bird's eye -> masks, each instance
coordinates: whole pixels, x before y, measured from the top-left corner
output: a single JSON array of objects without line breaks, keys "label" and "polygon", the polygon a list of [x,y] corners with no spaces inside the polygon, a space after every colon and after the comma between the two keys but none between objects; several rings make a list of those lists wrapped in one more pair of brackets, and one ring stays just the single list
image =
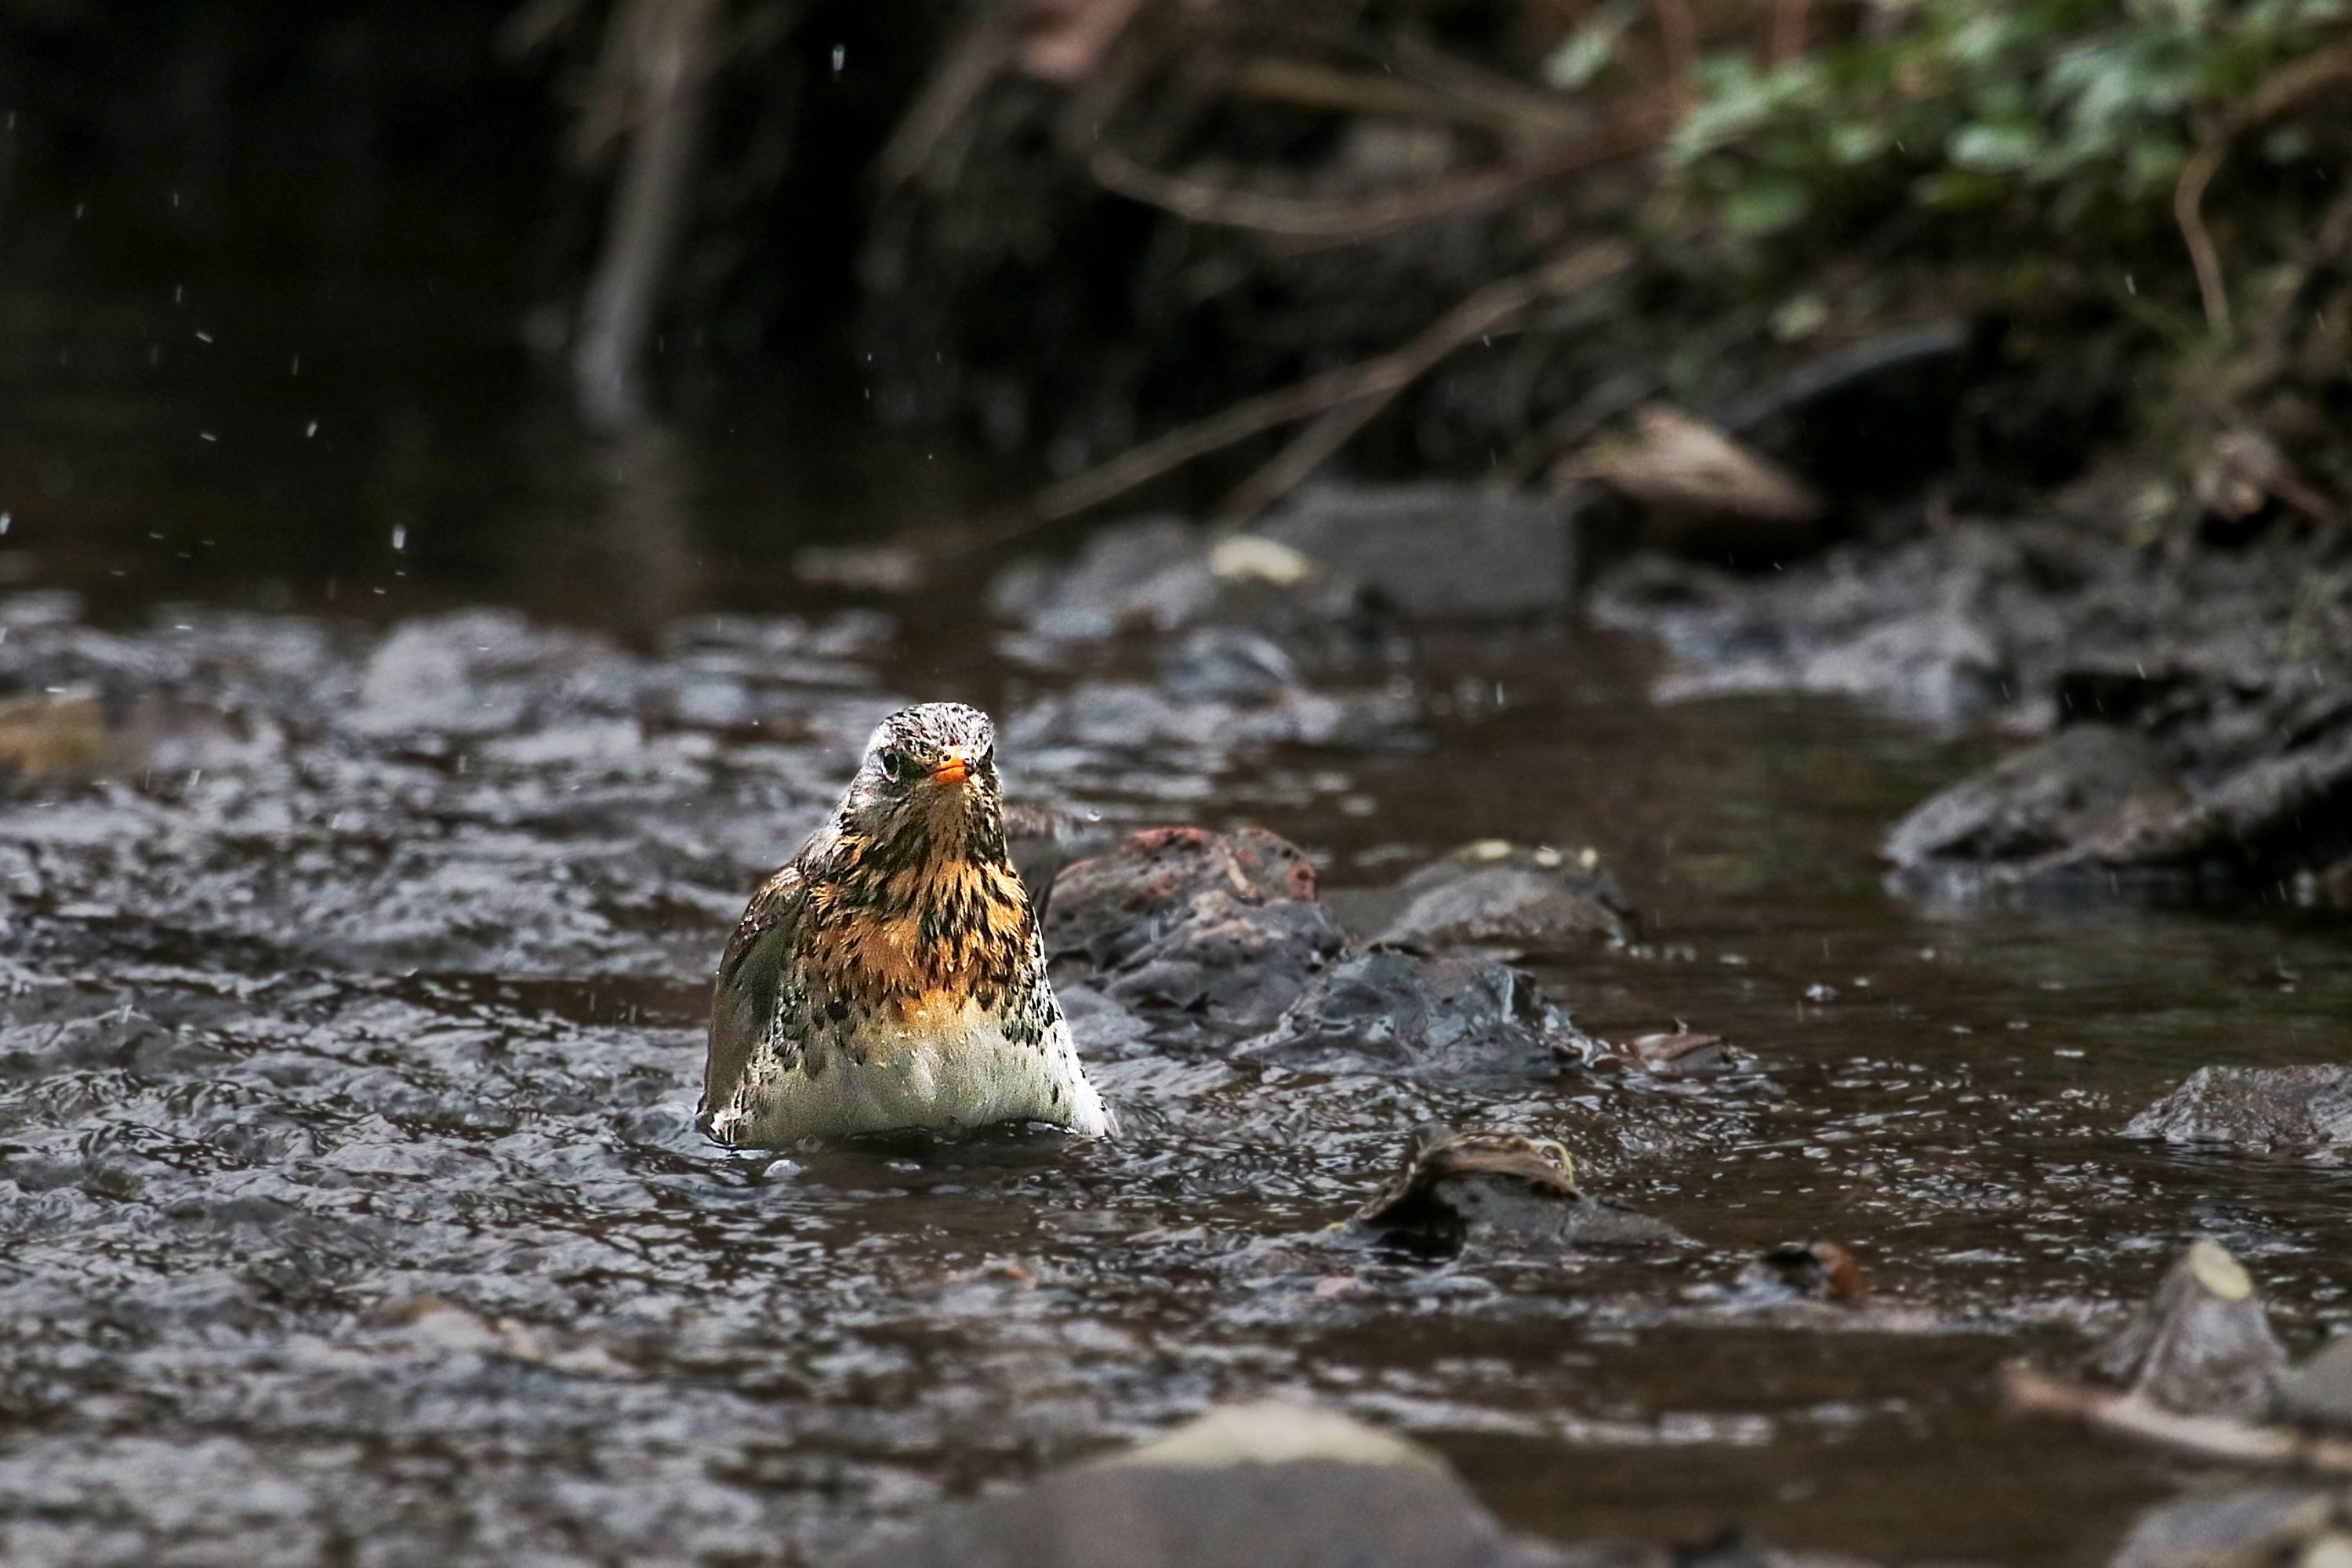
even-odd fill
[{"label": "bird's eye", "polygon": [[887,782],[896,783],[902,781],[913,772],[912,759],[906,752],[893,748],[883,750],[879,754],[878,761],[883,776]]}]

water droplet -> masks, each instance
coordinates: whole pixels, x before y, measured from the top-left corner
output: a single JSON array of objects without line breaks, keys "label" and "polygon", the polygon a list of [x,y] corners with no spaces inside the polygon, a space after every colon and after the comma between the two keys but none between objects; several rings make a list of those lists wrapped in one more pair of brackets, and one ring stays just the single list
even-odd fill
[{"label": "water droplet", "polygon": [[305,433],[306,438],[314,437],[319,427],[319,421],[311,420],[306,425]]},{"label": "water droplet", "polygon": [[392,548],[395,551],[401,551],[404,549],[406,531],[404,525],[395,525],[392,531],[391,537]]},{"label": "water droplet", "polygon": [[841,74],[845,68],[845,46],[838,43],[833,47],[831,57],[832,69],[835,75]]}]

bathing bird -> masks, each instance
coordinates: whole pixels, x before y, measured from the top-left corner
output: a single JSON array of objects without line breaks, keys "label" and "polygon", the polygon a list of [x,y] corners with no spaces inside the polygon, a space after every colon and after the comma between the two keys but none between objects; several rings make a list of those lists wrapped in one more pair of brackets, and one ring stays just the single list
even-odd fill
[{"label": "bathing bird", "polygon": [[1091,1138],[1112,1135],[1117,1124],[1087,1075],[1047,974],[1036,912],[1008,850],[991,720],[971,706],[937,702],[905,708],[879,723],[838,806],[797,854],[755,891],[719,963],[699,1116],[706,1132],[730,1146],[778,1147],[806,1139],[915,1130],[956,1133],[998,1122],[1045,1121]]}]

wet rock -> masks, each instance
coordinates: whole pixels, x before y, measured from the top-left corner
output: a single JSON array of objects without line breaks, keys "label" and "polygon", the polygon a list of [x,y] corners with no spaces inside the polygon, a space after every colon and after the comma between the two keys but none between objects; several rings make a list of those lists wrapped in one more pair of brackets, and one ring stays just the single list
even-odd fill
[{"label": "wet rock", "polygon": [[1664,641],[1681,666],[1659,683],[1656,694],[1664,700],[1785,691],[1865,698],[1941,723],[1984,716],[2003,706],[2017,679],[2005,619],[2011,606],[1989,602],[2012,547],[1987,535],[1973,553],[1957,552],[1937,542],[1881,552],[1835,551],[1815,568],[1750,582],[1711,568],[1655,557],[1639,557],[1612,572],[1595,588],[1591,613],[1602,626],[1650,633]]},{"label": "wet rock", "polygon": [[1495,620],[1556,613],[1567,607],[1577,563],[1571,523],[1563,504],[1552,498],[1525,496],[1455,484],[1427,483],[1388,486],[1325,485],[1307,489],[1257,526],[1258,534],[1297,550],[1331,574],[1357,580],[1412,618],[1435,620]]},{"label": "wet rock", "polygon": [[987,603],[994,618],[1021,625],[1036,636],[1054,642],[1101,640],[1127,633],[1165,634],[1203,625],[1240,625],[1285,635],[1297,647],[1335,655],[1378,640],[1381,620],[1356,578],[1328,571],[1299,552],[1249,535],[1214,539],[1204,530],[1175,518],[1150,518],[1093,531],[1077,560],[1066,565],[1037,560],[1015,563],[992,584]]},{"label": "wet rock", "polygon": [[2126,1136],[2158,1138],[2176,1143],[2212,1143],[2336,1160],[2352,1142],[2352,1068],[2326,1065],[2272,1068],[2210,1067],[2199,1069],[2180,1088],[2133,1119],[2125,1129]]},{"label": "wet rock", "polygon": [[1348,958],[1318,974],[1268,1032],[1238,1047],[1239,1056],[1300,1071],[1461,1076],[1550,1076],[1570,1061],[1589,1060],[1598,1047],[1521,973],[1503,963],[1464,958],[1424,959],[1398,951],[1377,951]]},{"label": "wet rock", "polygon": [[1121,1058],[1148,1038],[1149,1026],[1144,1020],[1089,984],[1066,984],[1057,986],[1057,996],[1082,1056],[1091,1062]]},{"label": "wet rock", "polygon": [[1294,658],[1280,644],[1262,633],[1241,626],[1202,626],[1194,628],[1159,654],[1160,683],[1171,695],[1183,701],[1228,701],[1247,704],[1273,703],[1305,685]]},{"label": "wet rock", "polygon": [[1778,1247],[1765,1253],[1743,1268],[1734,1287],[1737,1295],[1747,1300],[1786,1300],[1853,1303],[1867,1299],[1869,1288],[1850,1251],[1835,1242],[1818,1240],[1811,1243]]},{"label": "wet rock", "polygon": [[1377,1562],[1439,1568],[1537,1568],[1570,1562],[1564,1553],[1508,1536],[1434,1455],[1401,1437],[1309,1407],[1269,1404],[1223,1407],[1129,1454],[1048,1476],[1020,1494],[982,1500],[933,1520],[914,1533],[855,1556],[845,1568],[1253,1568],[1273,1562],[1297,1568],[1349,1568]]},{"label": "wet rock", "polygon": [[1579,951],[1603,944],[1621,945],[1633,936],[1633,917],[1614,879],[1590,853],[1572,860],[1556,849],[1514,846],[1501,839],[1473,843],[1415,871],[1400,885],[1408,900],[1378,937],[1384,943],[1430,952],[1472,948],[1507,957]]},{"label": "wet rock", "polygon": [[990,586],[987,607],[997,619],[1022,623],[1044,635],[1076,639],[1106,638],[1125,630],[1170,631],[1198,619],[1214,600],[1217,582],[1209,571],[1202,531],[1179,517],[1156,517],[1128,521],[1092,531],[1077,561],[1064,566],[1041,559],[1023,560],[1007,568]]},{"label": "wet rock", "polygon": [[1223,889],[1254,904],[1314,900],[1318,893],[1318,876],[1304,850],[1265,829],[1248,826],[1224,836],[1192,827],[1161,827],[1129,833],[1103,855],[1067,868],[1056,884],[1060,898],[1044,930],[1050,956],[1078,955],[1093,967],[1109,967],[1150,939],[1152,924],[1204,890]]},{"label": "wet rock", "polygon": [[2269,1413],[2286,1359],[2249,1274],[2226,1249],[2210,1239],[2194,1242],[2168,1270],[2154,1296],[2137,1310],[2130,1322],[2093,1357],[2093,1371],[2130,1392],[2177,1411],[2258,1418]]},{"label": "wet rock", "polygon": [[1756,1065],[1754,1055],[1717,1037],[1684,1028],[1673,1032],[1652,1033],[1621,1043],[1601,1042],[1600,1059],[1662,1078],[1698,1078],[1748,1070]]},{"label": "wet rock", "polygon": [[1898,830],[1887,851],[1899,865],[1978,868],[2000,886],[2069,886],[2092,872],[2101,882],[2159,888],[2168,883],[2261,893],[2301,886],[2317,902],[2323,879],[2352,849],[2352,583],[2317,539],[2275,530],[2235,550],[2197,549],[2152,557],[2109,523],[2129,510],[2128,498],[2088,493],[2070,521],[1961,523],[1853,542],[1801,568],[1751,580],[1652,557],[1627,563],[1596,591],[1595,618],[1661,637],[1679,661],[1659,689],[1665,698],[1790,690],[1847,694],[1941,721],[1990,721],[2027,732],[2092,724],[1932,800]]},{"label": "wet rock", "polygon": [[1105,854],[1063,869],[1044,924],[1044,942],[1058,973],[1087,981],[1124,1005],[1146,1010],[1185,1009],[1232,1030],[1261,1028],[1280,1015],[1345,944],[1339,927],[1317,899],[1315,871],[1302,851],[1272,833],[1252,827],[1224,837],[1194,828],[1160,828],[1131,834]]},{"label": "wet rock", "polygon": [[518,615],[502,611],[469,611],[406,622],[376,648],[361,675],[356,700],[344,722],[371,737],[427,732],[445,735],[484,736],[512,731],[579,663],[605,650],[597,638],[534,627]]},{"label": "wet rock", "polygon": [[1408,1139],[1402,1169],[1350,1216],[1350,1228],[1385,1243],[1448,1256],[1479,1237],[1561,1247],[1674,1245],[1685,1240],[1675,1230],[1619,1203],[1588,1196],[1578,1188],[1570,1152],[1559,1142],[1492,1129],[1453,1130],[1429,1125]]},{"label": "wet rock", "polygon": [[1064,747],[1134,753],[1162,753],[1176,748],[1213,756],[1237,747],[1287,745],[1343,749],[1376,749],[1412,740],[1418,734],[1419,710],[1409,693],[1402,691],[1329,692],[1295,685],[1238,700],[1174,695],[1158,686],[1139,682],[1088,681],[1026,706],[1009,717],[1002,731],[1006,743],[1032,752]]},{"label": "wet rock", "polygon": [[2144,733],[2108,724],[2074,725],[1948,789],[1915,808],[1890,832],[1883,853],[1899,868],[1915,868],[1937,861],[1968,864],[2027,860],[2119,838],[2138,825],[2180,811],[2188,799],[2158,747]]},{"label": "wet rock", "polygon": [[2334,1489],[2288,1486],[2210,1491],[2174,1500],[2149,1510],[2137,1520],[2109,1563],[2109,1568],[2273,1568],[2283,1563],[2296,1568],[2336,1568],[2335,1559],[2309,1556],[2313,1548],[2329,1541],[2351,1546],[2341,1534],[2345,1504]]},{"label": "wet rock", "polygon": [[2277,1409],[2284,1417],[2307,1426],[2352,1433],[2352,1333],[2336,1337],[2311,1357],[2280,1378],[2277,1392]]}]

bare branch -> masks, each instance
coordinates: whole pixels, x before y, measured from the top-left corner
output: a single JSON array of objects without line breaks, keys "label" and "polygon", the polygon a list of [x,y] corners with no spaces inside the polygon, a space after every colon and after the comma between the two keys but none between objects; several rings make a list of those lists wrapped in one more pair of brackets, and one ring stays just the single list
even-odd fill
[{"label": "bare branch", "polygon": [[1406,344],[1380,356],[1245,400],[1216,415],[1172,431],[1039,493],[1032,509],[1042,521],[1069,516],[1124,493],[1192,460],[1261,433],[1322,414],[1330,421],[1303,433],[1298,443],[1255,479],[1226,505],[1231,511],[1261,479],[1269,487],[1321,447],[1303,476],[1403,388],[1470,336],[1499,329],[1533,302],[1590,286],[1631,264],[1632,252],[1614,241],[1588,246],[1532,272],[1496,283],[1471,296]]},{"label": "bare branch", "polygon": [[2186,1454],[2213,1460],[2295,1468],[2332,1474],[2352,1474],[2352,1440],[2315,1435],[2293,1427],[2249,1423],[2227,1417],[2178,1413],[2140,1396],[2056,1378],[2023,1366],[2011,1366],[2004,1372],[2003,1389],[2008,1406],[2014,1411],[2063,1416]]},{"label": "bare branch", "polygon": [[1362,385],[1353,396],[1325,413],[1228,497],[1219,509],[1220,515],[1234,518],[1253,517],[1277,500],[1320,467],[1399,394],[1465,342],[1513,325],[1528,309],[1548,299],[1575,293],[1622,270],[1633,260],[1630,250],[1613,241],[1601,241],[1582,247],[1534,271],[1491,285],[1471,296],[1402,347],[1360,367]]},{"label": "bare branch", "polygon": [[1192,221],[1307,240],[1331,242],[1364,240],[1393,233],[1437,217],[1465,215],[1493,206],[1534,184],[1565,176],[1653,147],[1668,127],[1666,118],[1653,110],[1634,115],[1589,139],[1536,153],[1521,161],[1452,174],[1408,189],[1352,198],[1300,198],[1249,193],[1150,170],[1111,150],[1097,151],[1090,163],[1093,178],[1107,189]]},{"label": "bare branch", "polygon": [[2202,217],[2202,204],[2208,189],[2222,165],[2236,136],[2285,113],[2323,90],[2352,79],[2352,45],[2305,57],[2280,68],[2257,86],[2252,95],[2207,135],[2182,171],[2175,189],[2174,214],[2195,272],[2209,328],[2219,336],[2231,330],[2231,311],[2219,254]]}]

